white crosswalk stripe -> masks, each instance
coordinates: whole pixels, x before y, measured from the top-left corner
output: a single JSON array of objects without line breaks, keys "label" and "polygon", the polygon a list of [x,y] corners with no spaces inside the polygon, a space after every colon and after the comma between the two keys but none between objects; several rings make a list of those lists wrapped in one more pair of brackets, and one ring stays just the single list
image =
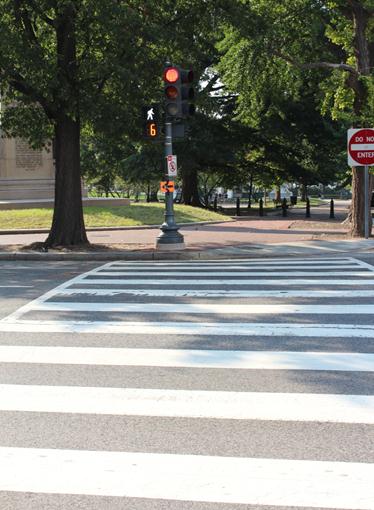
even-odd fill
[{"label": "white crosswalk stripe", "polygon": [[373,479],[374,470],[370,465],[358,463],[319,462],[198,456],[133,453],[51,450],[44,450],[0,448],[0,463],[9,467],[4,473],[2,484],[6,490],[19,490],[20,484],[25,491],[33,492],[83,494],[120,496],[161,499],[235,503],[259,505],[319,507],[323,501],[324,508],[331,508],[371,510],[374,496]]},{"label": "white crosswalk stripe", "polygon": [[374,354],[362,353],[299,352],[265,351],[250,351],[167,349],[145,349],[77,347],[19,346],[0,346],[0,363],[79,364],[83,365],[140,366],[206,368],[292,370],[365,371],[374,373]]},{"label": "white crosswalk stripe", "polygon": [[39,412],[103,414],[225,419],[308,421],[374,424],[374,396],[350,395],[328,395],[236,392],[193,391],[122,388],[99,388],[95,387],[73,388],[66,386],[52,386],[0,385],[0,411],[30,411]]},{"label": "white crosswalk stripe", "polygon": [[[70,494],[88,497],[87,507],[96,509],[95,496],[123,498],[125,508],[131,508],[131,498],[146,498],[154,502],[168,500],[178,509],[178,502],[260,506],[373,510],[374,455],[371,442],[374,438],[374,286],[374,266],[351,257],[305,259],[279,259],[173,262],[110,262],[66,282],[16,310],[0,322],[0,418],[10,416],[16,428],[0,442],[0,508],[3,494],[65,495],[68,509]],[[220,455],[220,428],[224,426],[236,431],[241,427],[255,427],[256,439],[264,444],[255,455],[242,455],[239,449]],[[85,425],[111,419],[122,428],[136,418],[137,428],[129,430],[125,448],[113,450],[104,436],[92,428],[96,447],[85,447]],[[209,441],[218,443],[209,455],[186,434],[185,443],[172,452],[167,434],[179,434],[179,428],[191,430],[196,426],[209,429]],[[316,427],[329,427],[329,440],[322,441],[319,456],[305,441],[294,454],[293,432],[301,426],[306,436]],[[131,449],[131,433],[152,437],[155,424],[161,422],[165,435],[157,450]],[[83,435],[74,440],[63,428],[57,437],[48,424],[80,420]],[[35,419],[43,433],[29,442],[21,437],[22,419]],[[281,450],[266,450],[266,434],[276,434],[275,429],[290,439]],[[334,433],[347,436],[347,458],[334,447]],[[353,439],[367,443],[367,457],[355,457]],[[21,343],[12,342],[12,334],[21,339]],[[149,430],[146,423],[155,420]]]},{"label": "white crosswalk stripe", "polygon": [[367,338],[374,339],[374,325],[350,324],[345,325],[339,324],[325,324],[316,326],[312,324],[298,324],[235,322],[162,322],[143,321],[139,322],[128,321],[124,322],[118,321],[114,322],[110,321],[44,320],[20,320],[9,322],[4,320],[0,325],[0,332],[40,332],[53,333],[57,332],[66,333],[103,333],[123,335],[189,335],[239,336],[252,337],[256,336],[269,337],[287,336],[292,337],[337,338]]},{"label": "white crosswalk stripe", "polygon": [[[164,314],[168,313],[213,314],[238,314],[247,315],[251,314],[255,315],[262,314],[311,314],[374,314],[374,305],[342,305],[338,308],[334,305],[309,305],[265,304],[261,305],[255,304],[249,304],[245,305],[241,304],[230,305],[210,304],[186,304],[164,303],[147,303],[147,313],[153,313]],[[34,305],[33,310],[64,311],[113,312],[136,313],[140,313],[144,311],[144,304],[140,303],[103,303],[81,302],[46,302]]]}]

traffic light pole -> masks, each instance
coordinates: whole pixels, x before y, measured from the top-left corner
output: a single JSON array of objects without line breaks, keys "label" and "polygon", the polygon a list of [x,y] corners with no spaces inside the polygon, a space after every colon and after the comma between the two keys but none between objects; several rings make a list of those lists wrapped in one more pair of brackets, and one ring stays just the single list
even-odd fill
[{"label": "traffic light pole", "polygon": [[[165,210],[164,221],[160,228],[162,232],[159,235],[156,241],[156,249],[163,251],[172,251],[185,249],[184,238],[182,234],[178,231],[178,227],[175,222],[173,196],[173,192],[167,191],[165,194]],[[172,142],[172,122],[166,118],[165,127],[165,179],[169,180],[167,168],[167,156],[173,155]]]}]

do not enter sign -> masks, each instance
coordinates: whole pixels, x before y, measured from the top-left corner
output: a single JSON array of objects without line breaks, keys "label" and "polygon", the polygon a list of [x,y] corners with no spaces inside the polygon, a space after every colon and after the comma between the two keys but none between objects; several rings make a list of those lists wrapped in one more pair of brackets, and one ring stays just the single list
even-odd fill
[{"label": "do not enter sign", "polygon": [[374,128],[365,128],[363,129],[352,129],[348,130],[348,166],[374,166]]}]

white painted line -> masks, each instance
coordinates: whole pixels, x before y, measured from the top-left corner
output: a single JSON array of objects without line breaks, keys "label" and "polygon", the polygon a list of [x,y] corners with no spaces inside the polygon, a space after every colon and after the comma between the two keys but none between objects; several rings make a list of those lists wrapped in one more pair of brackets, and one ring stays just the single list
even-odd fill
[{"label": "white painted line", "polygon": [[[201,270],[210,269],[221,270],[219,274],[222,274],[222,269],[226,270],[230,269],[239,271],[240,270],[249,270],[253,269],[258,270],[264,270],[268,269],[269,273],[277,269],[283,269],[287,274],[290,269],[303,269],[296,265],[285,264],[273,265],[267,265],[263,264],[254,266],[242,265],[237,264],[235,265],[227,265],[223,266],[211,265],[204,265],[198,266],[194,265],[193,267],[185,265],[176,267],[179,273],[177,274],[185,274],[181,271],[189,271],[199,269],[199,274]],[[107,270],[105,274],[123,270],[128,270],[132,269],[157,272],[160,270],[165,270],[168,266],[159,267],[155,267],[151,265],[138,266],[131,268],[131,266],[124,266],[113,265],[105,269]],[[308,270],[315,269],[321,270],[322,269],[355,269],[359,270],[363,268],[360,265],[351,263],[352,264],[341,264],[330,265],[332,264],[316,265],[308,265],[304,268]],[[103,274],[101,271],[97,274]]]},{"label": "white painted line", "polygon": [[296,297],[319,298],[330,297],[335,298],[374,297],[374,290],[315,290],[311,289],[303,290],[240,290],[216,290],[168,289],[151,289],[99,288],[72,288],[60,290],[55,296],[73,296],[81,294],[96,296],[114,296],[123,294],[125,295],[154,297],[158,296],[179,297],[194,297],[199,298],[213,297],[236,298],[265,298],[263,297],[284,298]]},{"label": "white painted line", "polygon": [[252,505],[261,506],[265,505],[295,507],[309,507],[372,510],[374,498],[374,464],[363,463],[248,458],[148,453],[92,451],[22,448],[0,447],[0,464],[3,468],[0,480],[0,491],[9,491],[54,494],[66,494],[136,498]]},{"label": "white painted line", "polygon": [[374,272],[374,266],[368,263],[357,259],[355,262],[360,266],[363,268],[369,269],[370,271]]},{"label": "white painted line", "polygon": [[0,285],[0,288],[33,288],[33,286],[27,285]]},{"label": "white painted line", "polygon": [[193,260],[181,262],[170,261],[162,262],[157,262],[127,261],[125,262],[117,261],[107,264],[107,267],[121,266],[141,267],[146,266],[159,267],[190,266],[203,266],[207,265],[222,266],[237,264],[248,266],[265,265],[269,266],[282,264],[283,265],[306,265],[310,264],[315,265],[324,264],[355,263],[359,260],[351,257],[341,257],[337,258],[331,257],[303,258],[295,258],[291,258],[255,259],[239,259],[207,260]]},{"label": "white painted line", "polygon": [[101,271],[95,274],[95,276],[150,276],[154,279],[163,276],[169,277],[172,276],[186,277],[197,276],[215,276],[236,277],[261,276],[268,276],[272,277],[277,276],[289,277],[308,276],[348,276],[373,277],[372,273],[368,271],[360,272],[358,267],[356,271],[279,271],[281,272],[273,271],[251,271],[247,272],[243,271],[219,271],[215,272],[193,271],[183,272],[179,271],[175,272],[171,271],[118,271]]},{"label": "white painted line", "polygon": [[118,415],[223,419],[327,422],[342,423],[357,423],[374,424],[374,396],[327,394],[210,391],[173,390],[132,388],[82,387],[68,386],[16,385],[1,384],[0,389],[0,411],[65,413],[106,414]]},{"label": "white painted line", "polygon": [[191,303],[180,304],[170,303],[120,303],[78,302],[74,301],[68,302],[53,302],[49,301],[35,304],[29,311],[70,311],[139,313],[146,314],[150,313],[165,314],[231,314],[254,315],[305,314],[322,314],[331,315],[341,314],[348,315],[359,314],[374,315],[374,305],[361,304],[353,305],[354,304],[344,305],[339,304],[333,305],[308,305],[286,304],[221,304],[211,303],[207,304]]},{"label": "white painted line", "polygon": [[201,368],[283,370],[301,370],[374,372],[374,354],[354,353],[308,352],[246,351],[163,349],[100,348],[86,347],[14,346],[0,346],[0,363],[21,363],[118,366],[176,367]]},{"label": "white painted line", "polygon": [[374,325],[348,324],[296,324],[274,323],[214,322],[210,323],[200,322],[176,322],[168,323],[164,322],[96,321],[88,321],[18,320],[13,322],[3,319],[0,323],[0,332],[22,332],[29,333],[33,332],[92,333],[101,334],[108,333],[112,334],[145,335],[194,335],[239,336],[251,337],[255,336],[294,337],[343,338],[374,338]]},{"label": "white painted line", "polygon": [[[306,285],[336,285],[340,286],[345,285],[361,286],[374,285],[374,279],[351,280],[347,279],[307,279],[303,278],[293,279],[250,279],[246,278],[234,279],[192,279],[188,278],[180,279],[175,279],[163,278],[157,279],[153,278],[145,279],[140,279],[124,278],[120,279],[116,278],[110,279],[93,279],[83,278],[73,283],[81,285],[108,285],[112,284],[119,285],[166,285],[172,286],[175,285],[192,285],[221,286],[225,285],[232,286],[240,285],[279,286]],[[314,273],[314,276],[321,276],[318,274]],[[365,276],[371,276],[368,272]]]},{"label": "white painted line", "polygon": [[369,144],[351,144],[350,149],[350,150],[355,151],[374,151],[374,144],[373,144],[367,143]]}]

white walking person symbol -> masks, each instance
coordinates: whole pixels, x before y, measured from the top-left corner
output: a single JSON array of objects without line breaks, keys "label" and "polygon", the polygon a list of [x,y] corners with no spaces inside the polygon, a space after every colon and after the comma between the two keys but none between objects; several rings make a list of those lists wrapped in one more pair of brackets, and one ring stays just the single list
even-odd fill
[{"label": "white walking person symbol", "polygon": [[152,107],[151,109],[147,111],[147,120],[153,120],[154,114],[154,110]]}]

